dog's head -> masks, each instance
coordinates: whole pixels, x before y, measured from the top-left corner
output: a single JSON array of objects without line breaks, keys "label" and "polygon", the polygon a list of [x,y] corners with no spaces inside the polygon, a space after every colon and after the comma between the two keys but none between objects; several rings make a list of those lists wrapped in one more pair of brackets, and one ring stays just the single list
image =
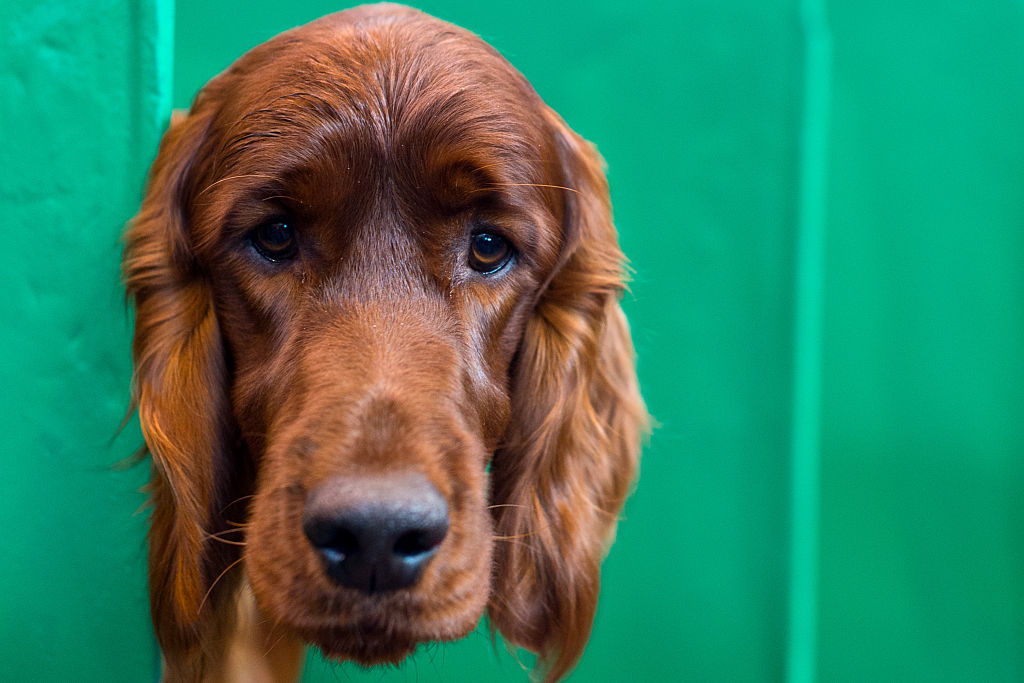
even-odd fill
[{"label": "dog's head", "polygon": [[520,73],[474,35],[411,10],[381,5],[332,15],[259,45],[202,90],[187,117],[171,126],[153,166],[145,203],[126,236],[125,278],[137,308],[134,394],[153,467],[150,574],[153,621],[169,668],[199,673],[214,646],[209,638],[244,577],[267,616],[332,656],[370,664],[399,661],[420,642],[460,638],[476,625],[485,609],[506,639],[539,653],[552,678],[564,674],[577,660],[589,634],[598,592],[599,565],[635,469],[644,412],[637,390],[630,337],[620,309],[622,266],[600,158],[542,102]]}]

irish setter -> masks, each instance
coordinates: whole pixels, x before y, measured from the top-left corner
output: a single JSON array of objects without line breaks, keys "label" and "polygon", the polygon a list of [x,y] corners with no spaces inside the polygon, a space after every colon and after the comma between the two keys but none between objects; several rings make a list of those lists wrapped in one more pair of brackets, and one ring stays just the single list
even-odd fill
[{"label": "irish setter", "polygon": [[638,392],[630,334],[619,304],[624,272],[600,158],[496,51],[464,30],[403,7],[380,4],[330,15],[257,46],[202,89],[187,116],[174,122],[161,143],[141,210],[127,231],[123,274],[136,307],[133,396],[152,463],[149,571],[151,610],[168,680],[279,680],[300,675],[304,642],[334,659],[369,665],[399,662],[423,642],[456,640],[474,629],[484,612],[509,643],[535,651],[548,681],[560,679],[575,665],[588,639],[598,595],[599,567],[634,475],[646,415]]}]

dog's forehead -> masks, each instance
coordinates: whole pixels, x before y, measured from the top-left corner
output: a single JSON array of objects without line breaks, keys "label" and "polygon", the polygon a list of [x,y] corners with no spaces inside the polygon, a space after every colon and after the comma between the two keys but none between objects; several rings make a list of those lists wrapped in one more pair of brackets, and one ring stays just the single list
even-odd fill
[{"label": "dog's forehead", "polygon": [[418,145],[472,155],[474,151],[511,159],[536,158],[544,137],[543,104],[525,78],[487,44],[469,32],[414,11],[384,7],[342,12],[280,35],[248,53],[225,74],[219,128],[223,132],[219,157],[227,167],[262,137],[286,138],[297,156],[327,152],[361,159],[416,153]]}]

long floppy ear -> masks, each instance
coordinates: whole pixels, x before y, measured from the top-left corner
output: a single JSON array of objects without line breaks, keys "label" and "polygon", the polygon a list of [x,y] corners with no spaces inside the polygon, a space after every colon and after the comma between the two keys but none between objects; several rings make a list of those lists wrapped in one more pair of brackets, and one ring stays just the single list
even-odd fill
[{"label": "long floppy ear", "polygon": [[554,112],[547,113],[557,135],[565,184],[576,192],[567,194],[562,265],[541,295],[526,329],[513,371],[512,415],[504,446],[494,455],[491,476],[497,541],[494,585],[489,610],[491,620],[508,641],[538,653],[547,681],[559,680],[576,664],[589,638],[599,591],[599,565],[612,539],[619,512],[635,476],[640,441],[648,417],[638,390],[632,342],[619,302],[624,286],[624,259],[618,244],[602,162],[595,149],[569,129]]},{"label": "long floppy ear", "polygon": [[210,116],[192,115],[174,122],[165,135],[151,170],[144,203],[126,233],[123,269],[127,292],[135,303],[133,404],[138,408],[141,426],[151,460],[149,555],[149,583],[151,611],[169,680],[200,680],[203,641],[210,634],[216,610],[210,603],[216,596],[207,595],[211,585],[231,559],[227,544],[210,543],[209,535],[226,497],[223,480],[231,427],[222,342],[210,291],[190,253],[187,220],[188,179],[198,150],[205,136]]}]

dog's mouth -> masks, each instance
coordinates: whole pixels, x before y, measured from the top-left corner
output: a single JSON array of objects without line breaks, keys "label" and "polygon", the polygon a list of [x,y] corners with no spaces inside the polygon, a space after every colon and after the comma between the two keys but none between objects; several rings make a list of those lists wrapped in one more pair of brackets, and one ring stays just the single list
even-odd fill
[{"label": "dog's mouth", "polygon": [[337,661],[351,661],[366,667],[384,664],[398,664],[415,651],[420,644],[455,641],[471,633],[480,623],[488,592],[487,573],[470,572],[438,581],[431,581],[428,587],[418,586],[391,592],[368,595],[351,589],[341,590],[327,584],[323,576],[307,576],[291,583],[267,586],[262,577],[253,577],[258,600],[267,618],[321,651],[325,658]]},{"label": "dog's mouth", "polygon": [[398,664],[412,654],[420,644],[432,642],[444,642],[457,640],[467,635],[475,625],[475,620],[470,627],[446,632],[414,632],[406,629],[387,626],[376,619],[368,619],[351,625],[342,627],[327,627],[299,630],[298,635],[321,652],[325,658],[337,661],[352,661],[359,665],[369,667],[384,664]]},{"label": "dog's mouth", "polygon": [[409,634],[396,632],[382,627],[378,624],[361,624],[350,627],[318,630],[301,634],[306,641],[320,650],[325,658],[340,661],[352,661],[360,665],[369,667],[381,664],[398,664],[412,653],[421,641]]}]

